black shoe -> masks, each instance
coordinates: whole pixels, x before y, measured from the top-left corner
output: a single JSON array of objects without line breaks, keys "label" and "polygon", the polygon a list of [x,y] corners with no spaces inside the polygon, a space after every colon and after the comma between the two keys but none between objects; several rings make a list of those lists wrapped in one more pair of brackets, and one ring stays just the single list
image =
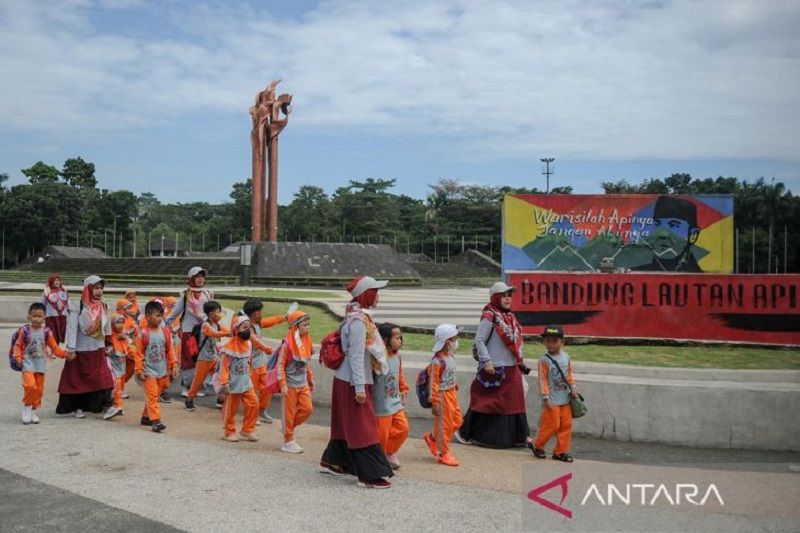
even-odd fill
[{"label": "black shoe", "polygon": [[153,422],[146,416],[142,416],[141,418],[140,425],[145,426],[152,426]]},{"label": "black shoe", "polygon": [[193,399],[189,398],[187,398],[184,403],[185,405],[185,409],[190,412],[195,410],[195,405],[194,407]]},{"label": "black shoe", "polygon": [[215,407],[218,409],[222,409],[224,405],[224,402],[218,399],[216,401]]},{"label": "black shoe", "polygon": [[159,433],[167,428],[166,427],[159,419],[158,421],[154,421],[151,430],[154,432]]},{"label": "black shoe", "polygon": [[172,399],[168,392],[164,391],[164,392],[160,394],[159,401],[162,403],[171,403]]},{"label": "black shoe", "polygon": [[542,459],[546,458],[546,453],[544,449],[539,449],[535,447],[533,443],[529,441],[529,442],[526,443],[527,448],[530,449],[533,454],[536,458]]},{"label": "black shoe", "polygon": [[552,459],[564,462],[571,463],[573,462],[573,457],[567,453],[557,455],[555,454],[552,455]]}]

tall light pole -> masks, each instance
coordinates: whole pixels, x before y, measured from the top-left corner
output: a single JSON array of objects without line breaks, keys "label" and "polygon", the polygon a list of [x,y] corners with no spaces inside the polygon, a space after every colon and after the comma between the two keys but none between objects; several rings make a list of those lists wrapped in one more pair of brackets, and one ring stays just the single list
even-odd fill
[{"label": "tall light pole", "polygon": [[543,158],[539,160],[545,164],[545,170],[541,173],[546,176],[546,193],[550,194],[549,193],[549,185],[550,175],[554,173],[554,172],[550,170],[550,164],[556,159],[551,157],[549,158]]}]

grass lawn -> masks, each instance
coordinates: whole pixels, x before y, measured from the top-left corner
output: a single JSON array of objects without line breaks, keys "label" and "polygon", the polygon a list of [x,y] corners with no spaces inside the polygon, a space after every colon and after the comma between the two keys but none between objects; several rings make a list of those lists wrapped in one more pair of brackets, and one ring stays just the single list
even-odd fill
[{"label": "grass lawn", "polygon": [[[741,369],[785,369],[800,370],[800,349],[793,348],[779,349],[753,347],[708,346],[638,346],[616,345],[568,345],[566,349],[575,361],[584,361],[666,367]],[[316,307],[302,307],[312,318],[311,336],[315,344],[338,326],[338,322],[326,312]],[[433,346],[432,336],[405,332],[404,337],[404,350],[428,352]],[[283,314],[288,306],[284,303],[264,302],[264,315]],[[535,359],[544,351],[541,344],[528,342],[526,346],[527,357]],[[267,330],[266,335],[271,338],[281,338],[286,335],[287,327],[283,324]],[[471,354],[472,343],[471,339],[461,339],[459,353]],[[242,302],[221,299],[224,306],[239,310]]]}]

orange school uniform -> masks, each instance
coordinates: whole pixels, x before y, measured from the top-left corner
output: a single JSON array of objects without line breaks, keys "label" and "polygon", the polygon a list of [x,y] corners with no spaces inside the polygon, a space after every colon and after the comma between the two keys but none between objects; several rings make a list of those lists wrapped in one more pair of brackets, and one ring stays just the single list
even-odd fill
[{"label": "orange school uniform", "polygon": [[[313,373],[309,364],[313,349],[312,341],[308,335],[300,336],[297,326],[291,326],[278,357],[277,366],[278,380],[282,389],[286,387],[286,393],[283,400],[284,408],[283,422],[284,426],[284,442],[288,443],[294,441],[294,434],[295,428],[305,422],[310,416],[313,410],[313,406],[311,394],[313,390]],[[296,314],[303,315],[299,310]]]},{"label": "orange school uniform", "polygon": [[199,391],[203,388],[207,375],[213,373],[218,363],[217,350],[215,344],[216,339],[230,336],[230,330],[219,325],[219,323],[213,323],[206,321],[201,328],[201,339],[200,343],[202,347],[199,352],[192,383],[188,395],[188,399],[194,399]]},{"label": "orange school uniform", "polygon": [[52,332],[44,327],[34,328],[28,325],[22,328],[28,328],[30,334],[27,339],[21,330],[13,349],[13,356],[22,370],[23,404],[36,410],[40,407],[43,395],[45,379],[45,358],[51,354],[61,358],[66,357],[67,352],[59,346]]},{"label": "orange school uniform", "polygon": [[137,375],[144,374],[145,405],[141,416],[148,418],[152,421],[160,421],[160,415],[159,396],[163,391],[168,389],[170,376],[177,371],[177,360],[174,352],[171,333],[168,328],[162,326],[154,329],[148,327],[136,338],[135,367]]},{"label": "orange school uniform", "polygon": [[[254,364],[251,368],[251,376],[259,401],[259,410],[264,410],[269,408],[271,403],[272,394],[266,391],[267,383],[267,365],[254,360]],[[284,322],[285,318],[281,314],[263,318],[255,329],[257,334],[251,338],[252,345],[254,350],[261,350],[265,356],[270,354],[274,351],[263,342],[260,336],[263,329],[272,327]]]},{"label": "orange school uniform", "polygon": [[441,405],[441,415],[434,415],[434,426],[432,435],[437,443],[440,455],[445,456],[449,454],[450,443],[454,433],[462,424],[463,418],[458,399],[458,387],[455,381],[455,357],[451,354],[438,353],[443,362],[439,362],[438,357],[433,359],[430,367],[431,401],[433,406]]},{"label": "orange school uniform", "polygon": [[[225,436],[229,437],[235,435],[235,417],[240,401],[244,406],[244,412],[241,433],[251,436],[255,429],[258,415],[258,400],[251,381],[249,365],[252,354],[252,347],[250,341],[242,340],[238,335],[231,338],[221,349],[221,357],[219,371],[219,383],[228,390],[223,411],[224,420]],[[234,318],[231,329],[235,332],[242,320],[239,316]]]}]

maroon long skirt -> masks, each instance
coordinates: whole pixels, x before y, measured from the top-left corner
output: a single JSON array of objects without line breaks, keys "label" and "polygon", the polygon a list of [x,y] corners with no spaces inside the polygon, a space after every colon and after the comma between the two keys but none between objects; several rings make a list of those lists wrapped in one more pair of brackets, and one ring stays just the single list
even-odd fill
[{"label": "maroon long skirt", "polygon": [[114,386],[114,380],[107,362],[105,348],[92,351],[82,351],[76,352],[77,357],[72,361],[66,361],[62,370],[58,390],[60,396],[56,412],[60,414],[70,413],[78,409],[91,412],[99,412],[111,405],[111,396]]},{"label": "maroon long skirt", "polygon": [[64,343],[66,336],[66,326],[67,318],[64,314],[59,316],[54,316],[46,317],[45,322],[46,326],[52,331],[57,343]]},{"label": "maroon long skirt", "polygon": [[321,465],[335,472],[353,475],[363,480],[374,480],[391,477],[393,472],[379,443],[375,416],[373,411],[371,385],[366,385],[365,390],[367,398],[365,404],[358,404],[355,400],[355,388],[349,383],[334,377],[333,381],[331,415],[331,438],[322,456]]}]

